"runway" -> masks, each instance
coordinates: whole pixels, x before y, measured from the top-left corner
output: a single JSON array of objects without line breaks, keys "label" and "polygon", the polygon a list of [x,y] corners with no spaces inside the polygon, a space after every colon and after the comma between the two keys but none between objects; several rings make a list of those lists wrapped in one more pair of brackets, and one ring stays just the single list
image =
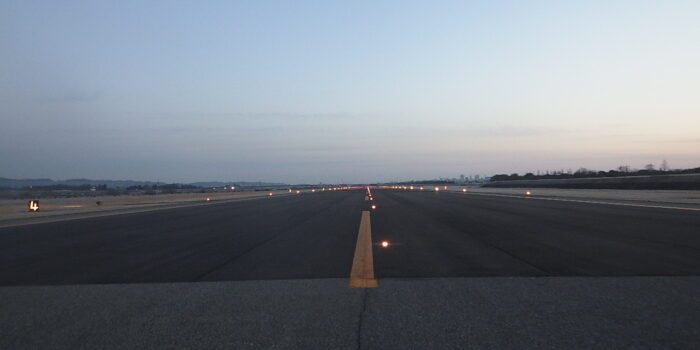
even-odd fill
[{"label": "runway", "polygon": [[0,345],[3,349],[240,348],[357,349],[362,348],[568,348],[695,348],[700,338],[696,325],[700,320],[700,271],[697,211],[545,200],[528,197],[475,195],[451,192],[372,190],[371,198],[363,189],[281,196],[242,201],[0,228]]},{"label": "runway", "polygon": [[99,283],[180,282],[231,280],[347,277],[352,259],[363,196],[361,192],[332,191],[328,193],[266,198],[230,203],[162,210],[143,213],[110,216],[6,228],[0,229],[0,285],[94,284]]},{"label": "runway", "polygon": [[[700,215],[693,211],[568,202],[429,191],[397,191],[375,189],[373,201],[377,210],[369,210],[364,190],[307,193],[237,202],[4,228],[0,229],[0,285],[37,285],[217,281],[323,278],[348,278],[351,269],[362,211],[370,211],[375,274],[378,279],[400,277],[549,276],[664,276],[700,274]],[[389,241],[387,249],[378,245],[382,241]]]},{"label": "runway", "polygon": [[382,207],[373,216],[374,235],[379,240],[388,240],[397,244],[394,248],[378,251],[375,263],[378,276],[406,277],[528,276],[623,276],[646,275],[695,275],[700,273],[700,212],[693,211],[561,201],[538,200],[534,198],[472,195],[468,193],[441,192],[377,191],[376,200]]}]

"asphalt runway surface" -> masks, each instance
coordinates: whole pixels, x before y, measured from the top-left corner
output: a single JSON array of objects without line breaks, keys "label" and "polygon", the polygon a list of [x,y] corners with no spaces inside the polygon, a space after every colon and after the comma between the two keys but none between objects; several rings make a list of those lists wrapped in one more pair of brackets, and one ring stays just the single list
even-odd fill
[{"label": "asphalt runway surface", "polygon": [[[0,229],[0,285],[38,285],[256,280],[348,277],[353,259],[361,211],[369,209],[363,190],[326,192],[265,198],[246,201],[4,228]],[[374,247],[374,268],[378,279],[396,277],[553,276],[663,276],[700,274],[700,212],[692,211],[537,200],[533,199],[479,196],[462,193],[374,190],[374,201],[378,208],[371,213],[372,239],[376,242],[388,240],[389,248]]]},{"label": "asphalt runway surface", "polygon": [[397,246],[376,253],[375,268],[379,276],[406,277],[524,276],[624,276],[647,275],[700,275],[700,211],[694,211],[542,200],[526,197],[518,198],[472,195],[467,193],[439,192],[376,191],[376,200],[382,207],[373,216],[373,235],[376,239],[396,242]]},{"label": "asphalt runway surface", "polygon": [[264,198],[238,202],[199,206],[14,227],[0,229],[0,285],[92,284],[101,283],[183,282],[229,280],[319,278],[347,276],[355,247],[358,221],[364,199],[362,191],[348,192],[333,191],[328,193]]},{"label": "asphalt runway surface", "polygon": [[[315,349],[466,349],[542,348],[563,349],[638,348],[696,349],[700,338],[700,211],[490,196],[449,192],[373,190],[376,209],[370,213],[373,266],[378,288],[349,288],[348,282],[356,252],[362,211],[370,210],[364,190],[307,193],[234,202],[0,228],[0,349],[150,349],[173,348],[243,349],[278,348]],[[386,249],[377,243],[388,240]]]}]

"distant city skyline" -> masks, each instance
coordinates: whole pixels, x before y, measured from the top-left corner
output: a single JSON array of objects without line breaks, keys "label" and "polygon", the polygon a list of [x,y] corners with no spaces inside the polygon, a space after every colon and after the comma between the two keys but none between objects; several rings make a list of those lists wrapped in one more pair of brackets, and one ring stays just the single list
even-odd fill
[{"label": "distant city skyline", "polygon": [[68,2],[10,1],[0,5],[0,154],[0,178],[56,178],[127,179],[185,183],[201,181],[256,181],[298,183],[367,183],[384,181],[534,172],[549,169],[613,169],[623,164],[638,168],[667,159],[672,168],[700,167],[700,101],[697,84],[700,79],[699,1],[596,1],[574,2],[529,1],[365,2],[340,3],[308,2],[219,2],[195,3],[171,1]]}]

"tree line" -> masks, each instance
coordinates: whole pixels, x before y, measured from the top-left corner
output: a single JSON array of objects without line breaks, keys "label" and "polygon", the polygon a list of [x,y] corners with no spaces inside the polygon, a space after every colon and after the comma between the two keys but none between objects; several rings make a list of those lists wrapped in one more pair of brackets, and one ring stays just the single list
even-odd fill
[{"label": "tree line", "polygon": [[535,174],[531,172],[521,175],[517,173],[509,174],[498,174],[491,177],[490,181],[534,180],[539,179],[562,179],[585,178],[619,177],[626,176],[641,176],[658,175],[681,174],[696,174],[700,173],[700,167],[687,169],[669,169],[665,160],[660,168],[656,169],[653,164],[648,164],[642,169],[633,169],[626,165],[622,165],[614,169],[607,171],[598,171],[581,168],[575,171],[569,170],[565,172],[564,170],[556,170],[552,171],[548,170],[543,174],[539,172]]}]

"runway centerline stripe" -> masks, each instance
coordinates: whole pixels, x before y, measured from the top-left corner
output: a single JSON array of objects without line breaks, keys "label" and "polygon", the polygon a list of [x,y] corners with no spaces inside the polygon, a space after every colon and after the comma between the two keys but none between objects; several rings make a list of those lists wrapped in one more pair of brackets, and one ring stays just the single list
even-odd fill
[{"label": "runway centerline stripe", "polygon": [[370,215],[369,211],[362,211],[362,214],[359,229],[357,243],[350,275],[350,282],[348,286],[358,288],[373,288],[378,286],[374,273],[371,233]]}]

